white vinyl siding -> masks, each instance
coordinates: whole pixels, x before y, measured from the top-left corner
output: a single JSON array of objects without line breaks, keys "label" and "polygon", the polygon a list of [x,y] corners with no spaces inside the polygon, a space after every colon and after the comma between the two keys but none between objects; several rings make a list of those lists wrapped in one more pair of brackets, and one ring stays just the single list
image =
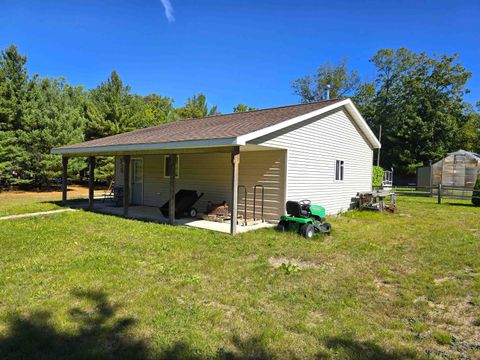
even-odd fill
[{"label": "white vinyl siding", "polygon": [[[312,119],[252,141],[255,144],[277,147],[287,149],[288,153],[287,176],[287,199],[297,201],[304,199],[309,199],[314,203],[324,206],[328,214],[332,214],[348,210],[357,192],[371,190],[372,184],[372,164],[373,150],[351,119],[343,109],[339,109],[316,118]],[[339,159],[343,161],[345,174],[343,181],[335,181],[335,162]]]},{"label": "white vinyl siding", "polygon": [[[231,155],[227,153],[205,153],[201,154],[180,154],[180,176],[175,183],[176,191],[183,189],[195,190],[204,195],[195,206],[200,213],[204,213],[208,202],[219,203],[224,201],[231,202]],[[265,189],[265,205],[264,211],[266,219],[277,219],[282,212],[285,200],[283,196],[284,182],[284,164],[285,152],[281,151],[254,151],[240,152],[239,185],[245,185],[248,191],[247,208],[249,218],[251,217],[253,208],[253,186],[257,184],[263,185]],[[169,178],[164,178],[164,155],[143,155],[144,183],[144,205],[161,207],[169,198]],[[116,157],[116,183],[119,187],[124,183],[119,163],[122,157]],[[243,190],[239,194],[239,213],[243,215],[244,207],[244,199]],[[256,210],[260,216],[260,201]]]}]

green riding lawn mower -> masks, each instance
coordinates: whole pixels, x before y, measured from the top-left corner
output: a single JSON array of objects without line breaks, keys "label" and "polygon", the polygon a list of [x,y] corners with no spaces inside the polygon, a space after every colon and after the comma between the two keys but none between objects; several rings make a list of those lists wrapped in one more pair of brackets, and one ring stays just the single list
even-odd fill
[{"label": "green riding lawn mower", "polygon": [[326,213],[324,207],[317,205],[312,205],[310,200],[302,200],[298,202],[294,201],[287,201],[286,206],[286,210],[288,215],[280,217],[280,221],[277,226],[277,230],[282,232],[289,231],[296,232],[305,237],[306,238],[311,238],[316,234],[322,233],[329,234],[331,230],[331,225],[325,222],[325,217]]}]

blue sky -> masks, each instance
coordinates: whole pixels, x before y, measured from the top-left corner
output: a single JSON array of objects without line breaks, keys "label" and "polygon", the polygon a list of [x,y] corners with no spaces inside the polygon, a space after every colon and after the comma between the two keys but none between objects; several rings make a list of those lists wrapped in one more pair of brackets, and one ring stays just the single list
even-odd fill
[{"label": "blue sky", "polygon": [[350,67],[359,71],[364,79],[373,79],[374,69],[368,61],[378,49],[404,47],[430,53],[458,53],[463,64],[474,74],[467,86],[473,91],[466,98],[471,102],[480,101],[480,1],[409,1],[296,1],[292,0],[244,1],[170,0],[171,10],[166,13],[164,4],[168,5],[169,0],[72,0],[12,1],[2,0],[0,16],[0,48],[15,43],[28,58],[28,67],[31,73],[38,73],[43,76],[64,76],[70,83],[91,88],[107,78],[112,69],[116,69],[133,91],[145,95],[153,92],[175,98],[175,106],[181,106],[188,96],[204,91],[210,104],[218,104],[221,112],[230,112],[235,104],[241,102],[260,108],[296,103],[299,99],[292,93],[291,81],[315,70],[317,66],[327,60],[337,62],[346,55],[350,60]]}]

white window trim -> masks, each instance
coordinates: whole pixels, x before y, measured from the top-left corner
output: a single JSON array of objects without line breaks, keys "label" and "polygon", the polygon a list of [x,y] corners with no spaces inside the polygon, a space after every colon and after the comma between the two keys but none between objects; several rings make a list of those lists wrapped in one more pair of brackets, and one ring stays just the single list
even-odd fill
[{"label": "white window trim", "polygon": [[[167,163],[166,159],[171,155],[164,155],[163,172],[163,176],[164,178],[168,178],[170,177],[166,175],[167,173],[167,169],[166,167]],[[180,155],[177,154],[176,157],[177,157],[176,166],[178,170],[178,174],[176,174],[175,178],[178,179],[180,178]]]}]

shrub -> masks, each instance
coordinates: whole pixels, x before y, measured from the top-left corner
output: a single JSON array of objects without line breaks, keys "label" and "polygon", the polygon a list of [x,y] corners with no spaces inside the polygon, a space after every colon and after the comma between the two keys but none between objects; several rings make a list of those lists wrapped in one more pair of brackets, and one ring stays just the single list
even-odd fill
[{"label": "shrub", "polygon": [[476,206],[480,206],[480,173],[477,178],[477,179],[472,196],[472,203]]},{"label": "shrub", "polygon": [[384,174],[384,170],[382,167],[378,166],[373,166],[373,174],[372,183],[374,187],[378,187],[382,186],[382,183]]}]

